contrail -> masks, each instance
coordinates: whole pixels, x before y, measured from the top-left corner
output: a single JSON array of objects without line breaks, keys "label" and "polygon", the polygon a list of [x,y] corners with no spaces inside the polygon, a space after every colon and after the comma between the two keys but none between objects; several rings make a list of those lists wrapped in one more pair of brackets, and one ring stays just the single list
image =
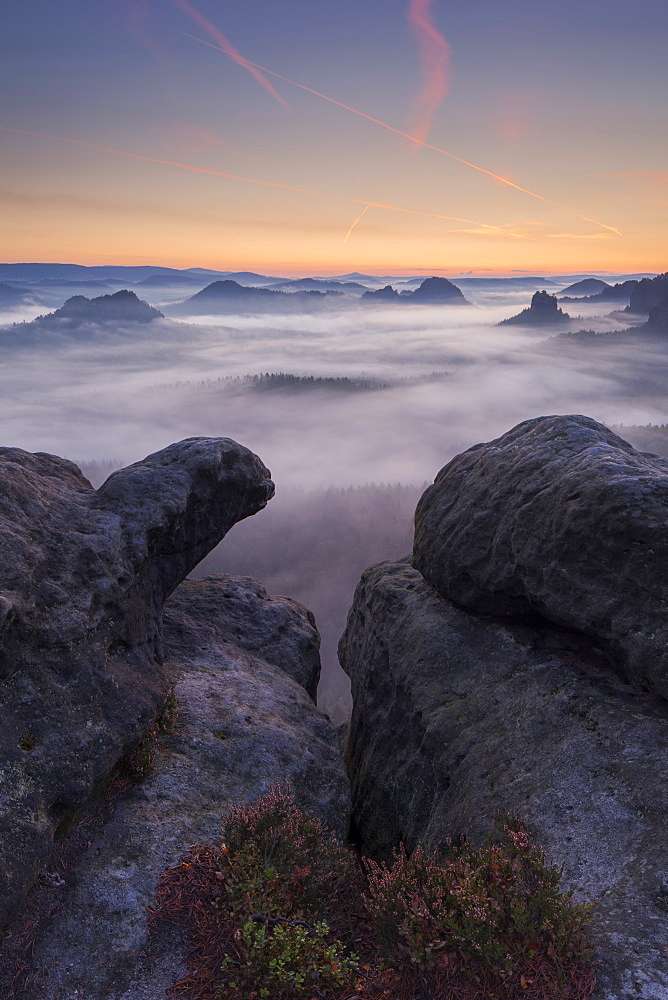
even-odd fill
[{"label": "contrail", "polygon": [[173,0],[174,4],[184,13],[194,21],[218,44],[214,47],[218,47],[238,64],[250,72],[253,76],[284,108],[289,106],[268,80],[264,77],[261,69],[245,59],[229,41],[224,34],[187,0]]},{"label": "contrail", "polygon": [[438,109],[449,91],[451,76],[450,60],[452,49],[446,40],[433,24],[430,10],[433,0],[409,0],[408,20],[412,30],[416,37],[420,54],[424,85],[415,101],[415,115],[409,127],[412,133],[420,140],[424,140],[429,132],[434,114]]},{"label": "contrail", "polygon": [[371,202],[365,199],[327,193],[301,187],[288,185],[277,182],[265,181],[249,177],[159,158],[76,139],[20,129],[0,125],[0,130],[72,144],[102,151],[124,157],[178,168],[197,173],[222,177],[251,184],[303,194],[318,198],[326,198],[346,203],[380,208],[395,212],[440,220],[463,222],[479,226],[485,229],[519,238],[527,238],[520,234],[512,233],[498,226],[452,216],[422,211],[383,203]]},{"label": "contrail", "polygon": [[[419,137],[408,133],[305,85],[284,76],[256,63],[248,63],[264,73],[312,94],[371,122],[393,133],[417,143],[424,147],[463,164],[533,198],[574,215],[581,220],[613,232],[619,236],[623,235],[618,229],[586,216],[569,207],[556,202],[538,193],[519,185],[505,177],[425,141]],[[184,32],[179,32],[199,43],[224,52],[223,48]]]},{"label": "contrail", "polygon": [[352,224],[349,229],[345,237],[343,242],[347,243],[352,233],[358,224],[371,206],[370,204],[367,204],[362,210]]}]

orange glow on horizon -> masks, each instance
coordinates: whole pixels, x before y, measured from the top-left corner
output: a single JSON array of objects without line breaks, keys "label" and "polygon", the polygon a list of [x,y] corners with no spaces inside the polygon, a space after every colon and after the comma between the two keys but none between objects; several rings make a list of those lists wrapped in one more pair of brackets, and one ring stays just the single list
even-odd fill
[{"label": "orange glow on horizon", "polygon": [[124,157],[182,169],[193,172],[216,176],[270,188],[284,190],[320,198],[326,198],[337,201],[379,208],[398,213],[440,220],[462,222],[478,226],[486,230],[495,231],[500,234],[522,239],[529,238],[519,234],[509,232],[501,227],[468,219],[435,213],[426,212],[379,202],[369,202],[368,200],[316,191],[311,189],[288,185],[277,182],[265,181],[244,176],[150,156],[114,148],[82,140],[52,135],[44,133],[13,128],[0,125],[0,130],[35,137],[82,146]]}]

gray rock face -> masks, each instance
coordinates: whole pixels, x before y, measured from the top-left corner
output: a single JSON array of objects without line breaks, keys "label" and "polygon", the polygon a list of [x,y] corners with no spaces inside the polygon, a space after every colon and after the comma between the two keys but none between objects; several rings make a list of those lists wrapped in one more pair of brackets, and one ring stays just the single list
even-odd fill
[{"label": "gray rock face", "polygon": [[[61,870],[64,886],[40,888],[16,922],[19,931],[27,917],[47,913],[54,902],[60,905],[58,916],[38,928],[31,970],[49,970],[43,986],[25,985],[15,993],[16,1000],[59,1000],[82,997],[97,1000],[113,991],[118,1000],[163,1000],[167,988],[184,972],[185,942],[169,928],[161,927],[148,938],[145,908],[152,905],[160,872],[176,864],[193,843],[219,843],[223,816],[233,803],[251,804],[273,784],[290,782],[299,805],[313,812],[342,838],[347,833],[350,809],[348,782],[338,749],[336,733],[296,678],[313,689],[319,672],[318,635],[309,612],[289,599],[270,597],[259,584],[247,578],[222,576],[185,581],[166,603],[164,621],[166,666],[176,691],[178,716],[173,732],[160,737],[154,773],[116,802],[114,814],[104,825],[85,834],[82,852],[75,865]],[[8,996],[0,977],[0,994]],[[11,939],[6,944],[7,965]]]},{"label": "gray rock face", "polygon": [[595,899],[594,934],[599,959],[597,1000],[664,1000],[668,995],[668,960],[665,953],[668,888],[668,785],[665,780],[668,747],[668,714],[665,703],[625,685],[614,676],[581,636],[545,626],[541,628],[475,616],[440,595],[405,560],[372,567],[362,576],[340,646],[340,659],[352,682],[354,704],[347,753],[352,784],[353,816],[366,848],[385,856],[402,839],[411,850],[420,840],[430,847],[462,834],[480,843],[498,811],[518,815],[530,823],[553,864],[564,864],[564,884],[576,890],[576,899]]},{"label": "gray rock face", "polygon": [[260,510],[274,493],[268,471],[253,453],[228,439],[189,438],[115,473],[96,492],[73,464],[53,456],[0,448],[0,926],[7,920],[38,873],[57,833],[116,762],[144,735],[160,711],[169,684],[162,666],[161,613],[165,598],[235,522]]},{"label": "gray rock face", "polygon": [[603,426],[584,416],[554,416],[525,421],[495,441],[469,449],[444,467],[417,506],[413,565],[443,594],[464,607],[486,614],[508,616],[534,614],[590,637],[605,650],[618,673],[635,685],[668,697],[668,582],[665,569],[668,558],[668,461],[641,453]]}]

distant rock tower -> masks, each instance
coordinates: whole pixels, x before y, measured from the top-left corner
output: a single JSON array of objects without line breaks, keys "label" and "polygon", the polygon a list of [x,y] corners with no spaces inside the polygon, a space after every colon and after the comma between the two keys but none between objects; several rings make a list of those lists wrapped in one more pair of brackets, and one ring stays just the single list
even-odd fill
[{"label": "distant rock tower", "polygon": [[570,321],[570,316],[559,308],[557,298],[545,291],[537,291],[532,298],[530,307],[515,316],[502,321],[499,325],[507,324],[528,325],[551,325]]}]

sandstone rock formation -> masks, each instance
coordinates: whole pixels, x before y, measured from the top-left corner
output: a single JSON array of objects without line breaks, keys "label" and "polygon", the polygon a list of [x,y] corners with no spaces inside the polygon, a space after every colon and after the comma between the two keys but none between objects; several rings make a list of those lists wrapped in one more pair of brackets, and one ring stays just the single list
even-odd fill
[{"label": "sandstone rock formation", "polygon": [[366,291],[361,295],[361,301],[371,303],[378,302],[390,302],[394,303],[399,302],[400,298],[399,294],[394,288],[389,284],[378,289]]},{"label": "sandstone rock formation", "polygon": [[[664,833],[668,824],[668,712],[665,702],[626,686],[607,667],[605,659],[587,637],[542,623],[520,624],[470,613],[437,592],[406,560],[371,567],[361,578],[340,646],[341,663],[351,678],[354,704],[347,753],[353,800],[353,818],[365,848],[386,857],[401,839],[413,850],[419,840],[431,847],[463,834],[480,844],[499,812],[519,816],[528,823],[553,864],[564,864],[564,885],[575,890],[578,900],[595,900],[593,932],[598,962],[596,1000],[664,1000],[668,993],[665,927],[668,904],[668,847]],[[481,558],[486,542],[484,532],[480,539]]]},{"label": "sandstone rock formation", "polygon": [[668,271],[651,279],[645,278],[639,281],[631,293],[628,311],[639,314],[649,314],[652,309],[660,304],[668,295]]},{"label": "sandstone rock formation", "polygon": [[0,927],[9,918],[44,865],[55,837],[110,770],[145,734],[161,710],[169,684],[162,662],[161,616],[164,599],[236,522],[260,510],[274,493],[268,471],[252,452],[225,438],[189,438],[115,473],[96,492],[71,461],[9,448],[0,449],[0,677],[3,695],[0,713]]},{"label": "sandstone rock formation", "polygon": [[464,305],[470,304],[458,287],[443,277],[434,276],[426,279],[412,292],[403,290],[400,294],[389,284],[379,289],[365,292],[361,297],[363,301],[369,303],[386,301],[401,304],[428,304],[441,305],[445,304]]},{"label": "sandstone rock formation", "polygon": [[650,309],[647,323],[641,328],[652,333],[663,335],[668,334],[668,293],[659,303]]},{"label": "sandstone rock formation", "polygon": [[570,316],[559,308],[557,298],[545,291],[537,291],[532,298],[530,307],[523,310],[517,315],[501,321],[500,325],[508,324],[513,325],[551,325],[570,321]]},{"label": "sandstone rock formation", "polygon": [[448,463],[425,493],[417,506],[413,564],[443,595],[478,613],[508,616],[532,614],[582,633],[606,651],[616,671],[633,685],[668,697],[668,585],[665,568],[668,557],[668,461],[641,453],[603,426],[584,416],[556,416],[525,421],[495,441],[473,447]]},{"label": "sandstone rock formation", "polygon": [[[146,908],[152,904],[161,871],[176,864],[193,843],[218,843],[222,818],[231,804],[253,802],[274,783],[291,784],[298,805],[313,812],[342,838],[347,834],[349,811],[348,784],[333,727],[317,709],[304,688],[314,692],[319,675],[318,636],[310,612],[287,598],[270,597],[258,583],[247,578],[219,576],[183,582],[165,605],[164,636],[168,676],[175,685],[178,715],[173,732],[159,737],[154,772],[116,801],[113,813],[102,826],[85,825],[76,861],[64,868],[55,863],[62,885],[43,884],[29,897],[27,908],[15,925],[19,934],[26,920],[38,919],[30,971],[37,975],[37,986],[22,976],[12,1000],[61,1000],[65,997],[102,998],[113,992],[117,1000],[163,1000],[166,991],[183,972],[187,943],[172,929],[161,925],[148,937]],[[4,951],[6,969],[11,970],[12,940],[7,939]],[[43,918],[54,905],[60,910],[50,922]],[[0,994],[12,996],[0,977]]]}]

